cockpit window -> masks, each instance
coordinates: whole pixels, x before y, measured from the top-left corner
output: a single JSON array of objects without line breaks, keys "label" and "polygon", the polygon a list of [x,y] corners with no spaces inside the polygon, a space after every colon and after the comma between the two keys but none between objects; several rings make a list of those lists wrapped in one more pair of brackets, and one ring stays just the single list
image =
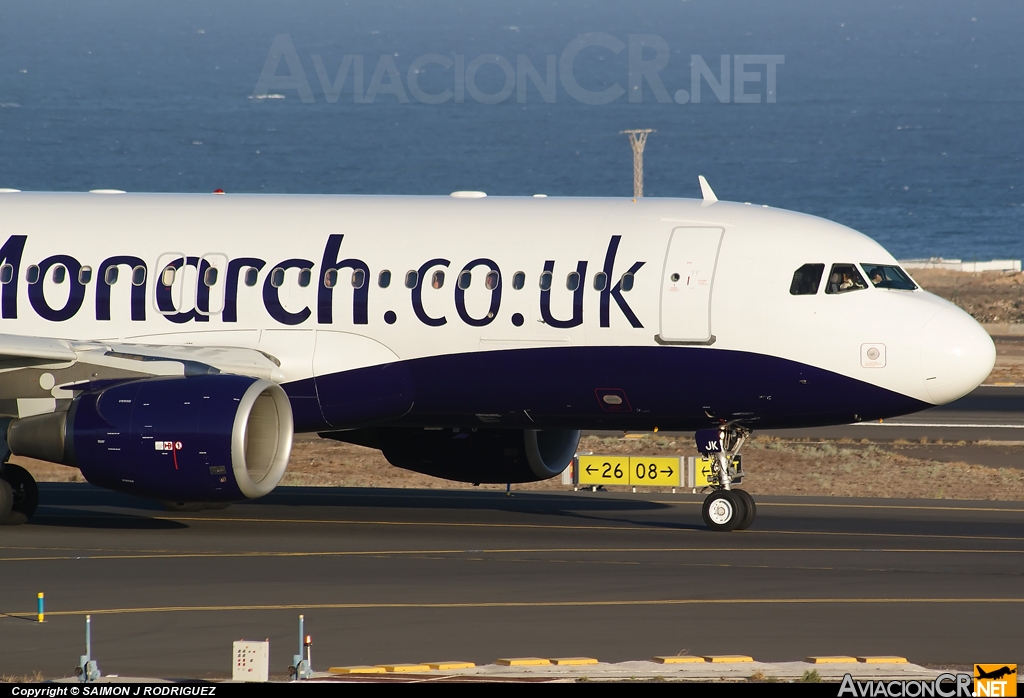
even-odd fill
[{"label": "cockpit window", "polygon": [[862,263],[862,267],[866,272],[872,284],[877,288],[904,290],[914,290],[918,288],[906,272],[899,267],[892,265],[870,264]]},{"label": "cockpit window", "polygon": [[856,266],[852,264],[833,264],[826,290],[827,294],[835,294],[864,289],[868,288]]},{"label": "cockpit window", "polygon": [[825,266],[824,264],[805,264],[795,271],[792,280],[790,290],[790,295],[813,295],[817,294]]}]

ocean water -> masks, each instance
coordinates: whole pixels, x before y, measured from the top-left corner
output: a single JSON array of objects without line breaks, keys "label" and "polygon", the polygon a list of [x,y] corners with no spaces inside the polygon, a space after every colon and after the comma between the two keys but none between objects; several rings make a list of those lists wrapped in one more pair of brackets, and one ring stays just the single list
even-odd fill
[{"label": "ocean water", "polygon": [[[646,196],[699,196],[697,174],[705,174],[721,199],[762,203],[824,216],[866,232],[901,258],[938,256],[972,259],[1024,258],[1024,71],[1021,67],[1024,3],[1007,0],[830,0],[639,0],[635,2],[455,1],[418,2],[185,0],[7,0],[0,3],[0,187],[40,190],[126,189],[132,191],[435,194],[470,188],[498,195],[628,196],[632,193],[632,155],[622,129],[653,128],[645,153]],[[257,89],[273,46],[281,58],[274,74],[294,79],[291,85]],[[728,101],[702,76],[701,101],[695,101],[692,65],[696,61],[725,86]],[[446,101],[417,98],[410,84],[410,65],[432,53],[413,78],[424,95],[452,95]],[[621,96],[596,105],[594,95],[617,86]],[[581,47],[564,80],[560,66],[573,47]],[[526,63],[553,92],[539,89],[526,71]],[[756,78],[737,84],[743,62]],[[345,85],[333,84],[348,59]],[[645,61],[655,65],[636,86]],[[721,73],[722,55],[731,69],[728,80]],[[769,91],[769,63],[774,67],[774,89]],[[557,69],[548,83],[548,59]]]}]

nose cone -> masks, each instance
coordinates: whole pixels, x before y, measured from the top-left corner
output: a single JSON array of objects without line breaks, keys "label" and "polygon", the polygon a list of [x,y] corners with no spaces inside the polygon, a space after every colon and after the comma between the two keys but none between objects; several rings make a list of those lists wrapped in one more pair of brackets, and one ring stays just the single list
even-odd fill
[{"label": "nose cone", "polygon": [[926,389],[934,403],[943,404],[953,401],[973,390],[987,378],[994,366],[996,354],[994,343],[982,326],[966,313],[956,308],[947,308],[927,322],[922,331],[921,357]]}]

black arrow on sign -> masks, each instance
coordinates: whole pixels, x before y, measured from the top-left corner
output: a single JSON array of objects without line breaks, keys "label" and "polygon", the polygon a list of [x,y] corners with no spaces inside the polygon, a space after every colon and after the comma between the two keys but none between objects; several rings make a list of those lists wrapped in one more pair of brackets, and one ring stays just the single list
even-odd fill
[{"label": "black arrow on sign", "polygon": [[670,476],[674,473],[674,470],[670,467],[669,467],[665,470],[661,471],[661,473]]},{"label": "black arrow on sign", "polygon": [[586,469],[586,473],[590,474],[596,470],[598,470],[599,469],[592,465],[588,465]]}]

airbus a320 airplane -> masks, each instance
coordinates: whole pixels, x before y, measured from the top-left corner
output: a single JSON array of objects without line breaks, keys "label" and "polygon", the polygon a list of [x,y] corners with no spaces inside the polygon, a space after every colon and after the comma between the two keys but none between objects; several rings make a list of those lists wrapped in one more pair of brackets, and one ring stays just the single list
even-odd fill
[{"label": "airbus a320 airplane", "polygon": [[[1,452],[75,466],[94,485],[170,503],[215,503],[260,497],[275,489],[287,468],[294,432],[318,432],[325,437],[379,448],[392,465],[439,477],[475,483],[531,482],[556,476],[571,462],[582,429],[696,430],[698,449],[717,457],[703,518],[714,531],[746,527],[754,520],[754,500],[738,488],[733,456],[752,429],[842,424],[905,414],[954,400],[980,385],[994,365],[995,347],[985,331],[963,310],[919,288],[880,245],[854,230],[819,218],[765,207],[718,201],[702,178],[703,200],[665,199],[500,198],[459,191],[448,197],[322,196],[0,193],[0,382]],[[39,503],[36,485],[25,469],[7,462],[0,474],[0,521],[28,521]]]}]

